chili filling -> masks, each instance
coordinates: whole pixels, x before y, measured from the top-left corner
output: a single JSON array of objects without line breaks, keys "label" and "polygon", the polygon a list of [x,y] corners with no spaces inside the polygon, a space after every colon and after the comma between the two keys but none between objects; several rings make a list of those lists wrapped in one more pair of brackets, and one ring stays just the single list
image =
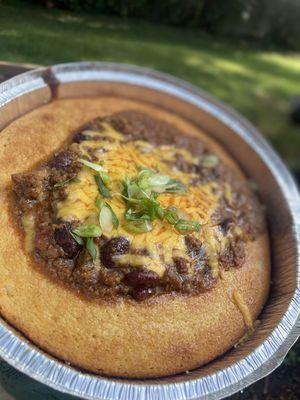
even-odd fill
[{"label": "chili filling", "polygon": [[245,258],[245,242],[254,240],[265,228],[263,212],[259,203],[246,182],[227,166],[214,154],[208,151],[199,139],[184,135],[173,126],[140,112],[128,111],[91,121],[74,133],[68,146],[33,171],[12,176],[13,186],[16,202],[14,209],[24,232],[26,249],[45,272],[90,297],[97,298],[129,297],[141,301],[153,296],[173,292],[192,294],[212,289],[219,278],[220,269],[241,268]]}]

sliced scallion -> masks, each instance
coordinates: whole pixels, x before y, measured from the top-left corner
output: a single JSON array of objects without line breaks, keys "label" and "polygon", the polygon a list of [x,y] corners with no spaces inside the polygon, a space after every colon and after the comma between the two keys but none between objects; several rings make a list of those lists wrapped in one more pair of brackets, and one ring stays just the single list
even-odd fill
[{"label": "sliced scallion", "polygon": [[103,201],[98,197],[95,203],[97,207],[99,210],[99,223],[103,231],[109,232],[112,231],[113,227],[117,229],[119,226],[119,221],[115,213],[112,208],[108,203]]},{"label": "sliced scallion", "polygon": [[101,207],[99,215],[99,223],[103,231],[107,233],[111,232],[113,230],[112,215],[110,209],[104,205],[104,206]]},{"label": "sliced scallion", "polygon": [[109,185],[110,181],[109,176],[106,172],[102,171],[100,171],[99,174],[102,180],[105,185]]},{"label": "sliced scallion", "polygon": [[152,225],[150,221],[144,220],[140,220],[138,221],[130,221],[126,223],[124,227],[125,227],[126,230],[132,233],[146,233],[151,231],[152,229]]},{"label": "sliced scallion", "polygon": [[199,222],[180,219],[179,219],[177,223],[175,225],[175,229],[180,232],[190,232],[194,231],[197,232],[200,230],[201,226]]},{"label": "sliced scallion", "polygon": [[105,198],[111,198],[111,195],[109,190],[105,185],[102,179],[99,175],[94,175],[94,178],[96,182],[98,189],[99,193]]},{"label": "sliced scallion", "polygon": [[175,225],[179,220],[179,218],[176,207],[169,207],[165,212],[165,213],[164,217],[166,221],[172,225]]},{"label": "sliced scallion", "polygon": [[118,218],[112,208],[108,203],[106,203],[106,207],[109,208],[110,212],[111,212],[111,216],[113,225],[116,229],[119,227],[119,222]]},{"label": "sliced scallion", "polygon": [[86,248],[91,256],[94,262],[97,258],[98,254],[98,249],[94,242],[93,238],[92,237],[88,237],[86,241]]},{"label": "sliced scallion", "polygon": [[98,172],[106,172],[105,168],[101,165],[94,163],[84,159],[79,159],[80,162],[86,166]]},{"label": "sliced scallion", "polygon": [[79,245],[83,246],[84,244],[84,240],[79,236],[73,232],[71,231],[70,233],[73,238]]},{"label": "sliced scallion", "polygon": [[218,157],[216,155],[212,154],[208,154],[204,156],[201,163],[203,167],[210,169],[212,169],[216,167],[219,161]]},{"label": "sliced scallion", "polygon": [[102,233],[101,229],[99,226],[95,225],[81,225],[72,231],[74,234],[80,237],[86,238],[95,237],[99,237]]},{"label": "sliced scallion", "polygon": [[125,213],[125,219],[129,221],[136,221],[145,220],[149,220],[151,219],[149,215],[148,214],[144,214],[139,211],[135,211],[134,209],[130,208],[128,208]]},{"label": "sliced scallion", "polygon": [[170,179],[168,183],[165,187],[165,190],[163,191],[170,193],[183,193],[187,191],[186,187],[179,181],[174,179]]}]

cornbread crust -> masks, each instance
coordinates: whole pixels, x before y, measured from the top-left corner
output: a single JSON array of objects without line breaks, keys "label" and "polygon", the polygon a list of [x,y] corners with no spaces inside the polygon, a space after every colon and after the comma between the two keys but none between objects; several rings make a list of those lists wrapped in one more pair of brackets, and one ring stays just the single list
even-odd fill
[{"label": "cornbread crust", "polygon": [[259,313],[268,295],[270,268],[268,234],[260,235],[257,240],[246,244],[246,261],[241,269],[226,271],[213,290],[197,296],[169,295],[160,296],[141,303],[123,300],[112,303],[85,300],[62,285],[47,278],[33,267],[29,258],[24,251],[21,237],[17,235],[9,210],[10,206],[11,174],[30,170],[39,162],[45,160],[66,142],[70,134],[80,126],[93,118],[129,109],[141,110],[172,123],[187,134],[197,135],[227,163],[237,168],[228,155],[193,126],[175,116],[154,107],[131,101],[105,97],[96,99],[79,99],[55,101],[17,120],[4,130],[0,136],[0,224],[2,232],[0,236],[0,270],[2,278],[0,284],[0,313],[13,325],[28,336],[34,343],[63,360],[92,371],[111,375],[133,377],[150,377],[171,374],[194,368],[211,360],[231,347],[247,331],[243,316],[233,300],[233,291],[238,289],[254,320]]}]

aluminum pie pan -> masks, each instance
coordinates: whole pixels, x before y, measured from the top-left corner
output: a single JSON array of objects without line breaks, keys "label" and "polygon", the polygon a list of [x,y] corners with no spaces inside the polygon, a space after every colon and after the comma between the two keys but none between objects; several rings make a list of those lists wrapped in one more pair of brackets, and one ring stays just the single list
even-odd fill
[{"label": "aluminum pie pan", "polygon": [[57,390],[87,399],[115,400],[140,399],[146,400],[159,399],[169,400],[218,399],[231,395],[263,377],[280,365],[289,349],[300,335],[300,198],[295,182],[278,156],[258,131],[246,120],[233,110],[192,85],[167,75],[142,68],[121,64],[94,62],[84,62],[58,65],[48,68],[40,68],[20,75],[0,84],[0,130],[16,118],[56,98],[114,95],[148,102],[177,114],[200,127],[221,143],[238,162],[247,174],[259,184],[261,196],[267,207],[271,240],[273,277],[270,298],[260,318],[261,323],[253,337],[244,344],[205,366],[189,373],[165,378],[146,380],[120,379],[97,376],[76,369],[50,356],[35,346],[6,322],[0,319],[0,356],[15,368],[33,378]]}]

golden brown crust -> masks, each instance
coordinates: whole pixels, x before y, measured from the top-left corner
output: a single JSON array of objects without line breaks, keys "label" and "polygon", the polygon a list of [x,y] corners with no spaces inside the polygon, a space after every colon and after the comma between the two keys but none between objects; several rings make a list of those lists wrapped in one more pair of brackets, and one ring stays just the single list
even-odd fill
[{"label": "golden brown crust", "polygon": [[[57,101],[19,119],[4,130],[0,136],[0,224],[1,228],[0,243],[0,306],[2,315],[11,323],[23,332],[37,345],[64,360],[86,369],[110,375],[134,377],[150,377],[170,374],[194,368],[211,360],[228,349],[242,336],[246,329],[242,314],[232,300],[232,294],[235,289],[239,290],[254,319],[259,314],[268,294],[270,269],[268,235],[262,235],[254,242],[247,244],[245,265],[240,269],[227,271],[212,291],[192,297],[165,295],[141,304],[123,300],[110,304],[99,301],[87,301],[60,285],[46,278],[30,265],[30,259],[24,254],[21,238],[17,237],[9,213],[9,195],[10,175],[31,168],[61,146],[72,131],[92,118],[127,109],[140,109],[171,122],[188,134],[199,134],[197,129],[179,118],[156,108],[120,99],[94,99]],[[233,161],[214,143],[214,150],[228,163],[234,165]]]}]

